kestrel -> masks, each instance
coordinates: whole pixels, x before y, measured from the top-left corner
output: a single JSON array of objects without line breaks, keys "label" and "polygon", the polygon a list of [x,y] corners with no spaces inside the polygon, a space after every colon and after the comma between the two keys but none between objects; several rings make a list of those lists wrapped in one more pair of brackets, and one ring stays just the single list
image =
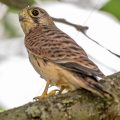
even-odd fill
[{"label": "kestrel", "polygon": [[57,92],[54,90],[49,93],[48,94],[48,89],[49,85],[54,85],[60,88],[60,92],[61,94],[64,89],[68,91],[83,88],[96,94],[103,97],[114,97],[112,96],[114,95],[109,92],[101,85],[97,79],[97,77],[101,77],[100,78],[104,77],[104,75],[99,69],[88,57],[85,51],[68,35],[60,30],[54,23],[52,19],[44,9],[37,7],[27,7],[20,11],[19,16],[19,20],[21,24],[23,30],[25,34],[25,45],[27,49],[29,57],[29,59],[34,68],[38,73],[43,78],[46,80],[46,86],[41,96],[36,97],[36,99],[40,99],[45,98],[49,96],[55,95]]}]

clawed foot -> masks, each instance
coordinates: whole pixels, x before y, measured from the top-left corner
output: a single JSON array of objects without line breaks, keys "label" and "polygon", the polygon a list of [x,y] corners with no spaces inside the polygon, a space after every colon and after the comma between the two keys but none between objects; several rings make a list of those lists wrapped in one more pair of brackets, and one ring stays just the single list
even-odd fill
[{"label": "clawed foot", "polygon": [[47,94],[45,93],[44,93],[40,96],[34,97],[33,100],[37,101],[45,99],[51,96],[54,96],[58,94],[60,90],[56,89],[54,90],[53,90]]}]

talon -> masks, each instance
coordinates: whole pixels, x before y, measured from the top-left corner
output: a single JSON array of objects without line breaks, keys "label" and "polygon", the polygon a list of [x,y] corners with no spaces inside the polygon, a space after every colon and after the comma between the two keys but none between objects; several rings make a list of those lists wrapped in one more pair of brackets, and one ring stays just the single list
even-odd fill
[{"label": "talon", "polygon": [[41,96],[34,97],[33,100],[37,101],[45,99],[48,97],[58,95],[56,94],[61,94],[64,89],[65,89],[64,86],[63,87],[62,85],[60,90],[58,89],[53,90],[48,93],[48,88],[51,87],[51,81],[49,80],[48,79],[44,90]]},{"label": "talon", "polygon": [[57,89],[55,90],[53,90],[47,94],[45,93],[44,93],[40,96],[34,97],[33,100],[37,101],[45,99],[51,96],[55,96],[59,90]]},{"label": "talon", "polygon": [[48,97],[47,96],[47,95],[42,96],[44,95],[42,95],[40,96],[34,97],[33,100],[37,101],[42,100]]},{"label": "talon", "polygon": [[62,94],[62,93],[65,88],[66,87],[62,86],[61,87],[58,93],[58,94]]},{"label": "talon", "polygon": [[57,89],[50,91],[48,94],[48,96],[54,96],[60,92],[60,90],[58,89]]},{"label": "talon", "polygon": [[40,100],[47,98],[47,94],[49,86],[51,82],[49,79],[46,84],[45,88],[41,96],[34,97],[33,100],[39,101]]}]

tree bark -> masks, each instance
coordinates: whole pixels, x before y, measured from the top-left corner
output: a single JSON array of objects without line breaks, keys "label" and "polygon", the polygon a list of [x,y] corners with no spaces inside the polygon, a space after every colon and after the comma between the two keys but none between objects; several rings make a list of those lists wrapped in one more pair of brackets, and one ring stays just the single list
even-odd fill
[{"label": "tree bark", "polygon": [[[117,103],[100,97],[89,92],[83,89],[79,90],[78,90],[66,93],[67,94],[57,95],[53,97],[50,97],[44,100],[32,102],[17,108],[16,108],[0,113],[0,120],[120,120],[120,104],[118,101]],[[120,100],[120,72],[119,72],[105,78],[106,79],[101,80],[101,84],[102,84],[110,91],[112,91],[117,97],[119,102]]]}]

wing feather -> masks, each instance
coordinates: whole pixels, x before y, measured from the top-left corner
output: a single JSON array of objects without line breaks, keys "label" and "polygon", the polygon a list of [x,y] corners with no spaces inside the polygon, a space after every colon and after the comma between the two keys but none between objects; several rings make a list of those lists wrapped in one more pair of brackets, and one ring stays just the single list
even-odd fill
[{"label": "wing feather", "polygon": [[25,44],[28,50],[33,54],[41,58],[47,59],[48,60],[65,68],[66,69],[79,73],[81,73],[89,76],[93,76],[104,77],[104,75],[99,69],[88,57],[84,50],[69,36],[60,30],[56,27],[52,27],[54,28],[43,26],[45,27],[39,28],[39,27],[33,31],[32,31],[26,35],[25,40]]}]

